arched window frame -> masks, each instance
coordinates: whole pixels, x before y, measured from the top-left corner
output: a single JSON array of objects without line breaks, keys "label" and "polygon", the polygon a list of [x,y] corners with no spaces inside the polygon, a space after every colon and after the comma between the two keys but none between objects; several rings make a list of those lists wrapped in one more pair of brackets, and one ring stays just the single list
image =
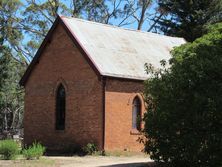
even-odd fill
[{"label": "arched window frame", "polygon": [[66,90],[62,83],[60,83],[57,88],[56,93],[56,106],[55,123],[55,129],[58,130],[64,130],[65,128],[65,123],[66,107]]},{"label": "arched window frame", "polygon": [[141,99],[137,96],[133,99],[132,108],[132,129],[134,129],[138,131],[142,130],[141,129],[142,115],[142,104]]}]

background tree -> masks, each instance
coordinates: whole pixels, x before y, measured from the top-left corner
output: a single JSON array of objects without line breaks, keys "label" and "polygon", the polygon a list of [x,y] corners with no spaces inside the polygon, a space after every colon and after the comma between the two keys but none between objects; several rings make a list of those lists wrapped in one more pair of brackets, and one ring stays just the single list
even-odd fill
[{"label": "background tree", "polygon": [[0,54],[0,131],[4,131],[17,130],[22,128],[23,112],[23,88],[19,87],[18,83],[24,70],[24,66],[23,66],[10,55],[10,51],[4,51],[9,49],[5,48]]},{"label": "background tree", "polygon": [[[40,1],[34,0],[13,0],[9,1],[5,0],[0,0],[0,10],[1,14],[0,19],[1,25],[1,39],[4,39],[4,45],[6,44],[12,51],[11,55],[19,61],[27,66],[32,59],[36,51],[40,45],[54,21],[58,14],[67,16],[71,16],[102,23],[106,24],[110,24],[118,26],[133,26],[140,31],[145,23],[144,29],[148,29],[149,25],[148,23],[152,14],[150,8],[153,3],[153,0],[81,0],[82,1],[76,0],[69,1],[61,0],[44,0]],[[153,30],[151,28],[149,31]]]},{"label": "background tree", "polygon": [[[145,151],[151,155],[151,158],[159,162],[166,162],[168,166],[183,167],[191,166],[206,167],[222,167],[221,157],[222,153],[222,92],[222,79],[221,75],[222,71],[222,23],[213,26],[208,29],[209,33],[191,43],[188,43],[176,48],[172,52],[173,57],[170,61],[171,67],[168,69],[153,70],[151,64],[146,66],[147,72],[152,74],[152,78],[148,79],[145,84],[145,99],[148,105],[147,112],[145,115],[145,126],[144,130],[147,141],[145,144]],[[166,62],[162,61],[165,68]]]},{"label": "background tree", "polygon": [[21,2],[17,0],[5,1],[7,0],[0,0],[0,11],[1,15],[0,16],[0,132],[14,129],[21,128],[22,124],[23,102],[23,90],[19,87],[18,82],[20,78],[22,72],[24,72],[24,68],[27,64],[24,58],[26,55],[24,51],[21,42],[22,38],[23,40],[23,35],[20,26],[21,19],[17,16],[19,15],[18,9],[23,6]]},{"label": "background tree", "polygon": [[[0,47],[1,51],[5,50],[4,51],[9,53],[9,51],[12,52],[13,50],[13,58],[23,64],[25,64],[24,58],[20,56],[23,54],[26,55],[25,52],[23,52],[21,44],[21,40],[23,39],[23,35],[22,33],[19,25],[21,21],[21,18],[18,17],[19,13],[19,9],[22,5],[22,3],[18,0],[13,0],[9,1],[5,0],[0,0]],[[8,48],[12,48],[10,50],[6,49]]]},{"label": "background tree", "polygon": [[165,33],[166,35],[182,37],[186,39],[188,41],[193,41],[197,38],[203,35],[206,31],[205,32],[205,27],[206,25],[222,21],[222,12],[221,14],[222,8],[222,1],[220,0],[197,0],[199,1],[191,0],[178,1],[172,0],[159,0],[158,5],[159,3],[159,6],[160,12],[164,13],[164,17],[163,17],[157,21],[159,29]]},{"label": "background tree", "polygon": [[24,10],[21,11],[22,16],[22,20],[20,23],[22,30],[23,33],[26,38],[26,42],[24,46],[24,50],[29,54],[27,59],[25,59],[29,62],[30,62],[34,56],[35,53],[54,21],[58,14],[68,15],[69,16],[71,14],[72,10],[68,8],[65,4],[58,0],[56,0],[42,1],[42,2],[34,0],[26,0],[23,5],[24,5]]}]

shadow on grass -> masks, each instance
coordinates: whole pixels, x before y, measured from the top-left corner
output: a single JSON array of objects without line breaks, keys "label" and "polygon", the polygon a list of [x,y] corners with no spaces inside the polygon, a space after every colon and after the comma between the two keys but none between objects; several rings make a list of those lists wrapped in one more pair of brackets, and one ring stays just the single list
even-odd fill
[{"label": "shadow on grass", "polygon": [[157,167],[157,165],[153,162],[144,162],[138,163],[140,162],[136,163],[129,163],[119,164],[111,165],[99,166],[102,167]]}]

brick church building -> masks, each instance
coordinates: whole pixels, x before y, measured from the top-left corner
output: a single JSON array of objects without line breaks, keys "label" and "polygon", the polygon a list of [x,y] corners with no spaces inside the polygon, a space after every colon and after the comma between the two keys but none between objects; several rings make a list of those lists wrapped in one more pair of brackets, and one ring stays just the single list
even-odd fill
[{"label": "brick church building", "polygon": [[112,151],[117,150],[140,151],[144,146],[137,141],[141,135],[140,131],[142,127],[141,119],[145,110],[145,106],[142,95],[143,89],[143,83],[148,77],[144,69],[144,63],[151,63],[156,68],[160,68],[160,60],[170,58],[170,51],[173,47],[185,43],[184,39],[165,36],[151,33],[121,28],[64,16],[58,16],[32,61],[21,80],[20,84],[25,87],[24,139],[25,144],[30,144],[35,141],[39,141],[48,148],[55,149],[63,149],[73,145],[78,145],[83,146],[89,143],[94,143],[101,149]]}]

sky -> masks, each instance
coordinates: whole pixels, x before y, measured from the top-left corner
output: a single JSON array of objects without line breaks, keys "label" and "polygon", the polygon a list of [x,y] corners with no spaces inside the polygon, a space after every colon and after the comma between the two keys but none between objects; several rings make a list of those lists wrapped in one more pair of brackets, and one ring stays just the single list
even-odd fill
[{"label": "sky", "polygon": [[[30,35],[30,34],[25,33],[24,36],[25,37],[23,41],[22,40],[22,45],[25,46],[26,46],[28,41],[33,40]],[[143,31],[147,31],[148,30],[150,26],[148,25],[152,24],[152,21],[145,21],[142,28]],[[133,24],[122,26],[125,28],[133,29],[137,29],[137,25],[138,25],[135,21]],[[72,4],[72,0],[61,0],[59,1],[63,3],[69,8],[72,8],[70,7]],[[149,7],[148,12],[151,13],[155,13],[155,8],[158,6],[156,5],[158,4],[154,3]],[[110,23],[114,25],[118,25],[121,21],[121,18],[117,18],[119,19],[111,19]],[[20,10],[23,11],[27,6],[27,0],[21,0],[24,6],[22,7],[24,8]],[[112,4],[112,0],[108,0],[109,2],[107,4],[110,9],[111,11],[113,6]],[[46,0],[35,0],[37,4],[40,4],[46,2]],[[120,7],[123,8],[124,6],[124,0],[121,0],[122,2]],[[63,15],[60,10],[60,12],[57,14]],[[26,17],[21,14],[19,14],[20,16],[24,17]],[[83,18],[84,20],[84,16],[83,14]],[[137,14],[139,14],[138,12]],[[39,18],[41,18],[40,16]]]},{"label": "sky", "polygon": [[[150,6],[148,10],[149,10],[149,13],[155,13],[155,9],[157,6],[156,2],[154,1],[151,6]],[[60,2],[64,3],[69,9],[72,4],[72,0],[60,0]],[[143,31],[147,31],[147,30],[149,26],[149,24],[152,24],[152,21],[146,21],[143,26],[142,29]],[[118,25],[119,22],[120,24],[121,18],[118,19],[111,19],[111,24],[116,25]],[[136,29],[137,27],[136,21],[134,24],[129,24],[131,25],[122,26],[124,27],[132,29]],[[107,4],[111,11],[112,9],[112,0],[107,0],[111,2],[108,2]],[[46,2],[48,0],[34,0],[39,4]],[[21,0],[21,2],[25,5],[27,5],[26,0]],[[124,0],[119,0],[122,1],[123,1],[122,5],[120,6],[122,9],[124,5]],[[60,12],[59,14],[61,14]]]}]

